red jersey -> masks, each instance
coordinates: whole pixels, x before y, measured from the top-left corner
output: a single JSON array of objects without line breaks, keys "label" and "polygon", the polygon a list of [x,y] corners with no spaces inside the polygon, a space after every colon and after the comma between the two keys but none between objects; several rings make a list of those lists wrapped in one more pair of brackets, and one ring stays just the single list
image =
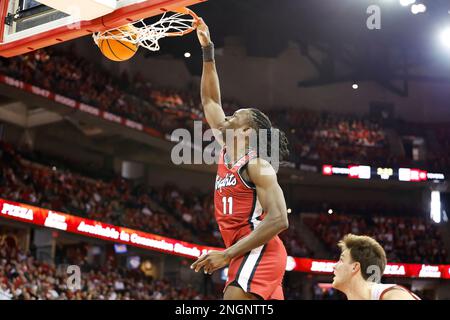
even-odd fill
[{"label": "red jersey", "polygon": [[242,170],[244,170],[250,160],[257,157],[256,151],[251,151],[236,162],[229,168],[225,160],[225,148],[223,148],[220,155],[215,184],[215,192],[214,196],[215,210],[215,216],[226,247],[228,247],[244,236],[250,233],[258,224],[262,220],[264,213],[257,198],[255,186],[245,181],[242,177]]},{"label": "red jersey", "polygon": [[[264,218],[265,214],[258,200],[255,186],[250,182],[245,181],[242,177],[242,172],[251,160],[257,157],[256,151],[251,151],[240,159],[228,167],[225,158],[226,151],[224,147],[220,154],[216,178],[214,199],[215,205],[215,216],[226,247],[229,247],[252,232]],[[243,256],[232,259],[229,265],[228,276],[224,291],[230,285],[238,286],[244,290],[258,296],[263,299],[284,299],[282,287],[282,282],[286,267],[287,255],[285,248],[279,237],[276,236],[265,244],[250,251]]]}]

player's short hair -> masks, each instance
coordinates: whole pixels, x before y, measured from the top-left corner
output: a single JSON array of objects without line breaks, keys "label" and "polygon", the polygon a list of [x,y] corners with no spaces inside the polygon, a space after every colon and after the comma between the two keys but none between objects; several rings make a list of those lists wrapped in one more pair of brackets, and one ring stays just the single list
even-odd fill
[{"label": "player's short hair", "polygon": [[347,234],[339,241],[338,245],[341,250],[349,249],[351,259],[355,262],[359,262],[361,266],[361,273],[363,278],[367,280],[371,274],[369,266],[375,266],[379,268],[381,277],[384,272],[387,262],[386,254],[383,248],[374,238],[367,236],[363,236],[351,234]]}]

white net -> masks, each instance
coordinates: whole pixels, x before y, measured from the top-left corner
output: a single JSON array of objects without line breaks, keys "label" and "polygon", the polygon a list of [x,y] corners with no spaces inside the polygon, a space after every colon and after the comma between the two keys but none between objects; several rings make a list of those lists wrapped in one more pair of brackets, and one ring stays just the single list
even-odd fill
[{"label": "white net", "polygon": [[123,41],[132,43],[136,45],[141,46],[151,51],[157,51],[160,49],[159,40],[165,37],[174,36],[181,36],[191,31],[195,28],[196,18],[192,16],[190,11],[186,10],[186,11],[175,12],[169,11],[165,12],[157,22],[153,23],[147,23],[143,20],[128,24],[124,26],[106,31],[94,33],[93,37],[96,44],[99,45],[99,41],[109,39]]}]

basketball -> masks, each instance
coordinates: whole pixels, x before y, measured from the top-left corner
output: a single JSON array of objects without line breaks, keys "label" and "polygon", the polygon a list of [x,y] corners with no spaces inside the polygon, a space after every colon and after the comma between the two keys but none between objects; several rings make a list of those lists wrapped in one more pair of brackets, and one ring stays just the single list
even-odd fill
[{"label": "basketball", "polygon": [[[103,55],[109,59],[115,61],[125,61],[129,59],[134,56],[138,49],[138,45],[130,41],[114,39],[110,39],[101,39],[98,41],[98,45]],[[130,26],[124,26],[122,27],[108,32],[109,36],[118,36],[125,32],[128,34],[133,34],[133,31]]]}]

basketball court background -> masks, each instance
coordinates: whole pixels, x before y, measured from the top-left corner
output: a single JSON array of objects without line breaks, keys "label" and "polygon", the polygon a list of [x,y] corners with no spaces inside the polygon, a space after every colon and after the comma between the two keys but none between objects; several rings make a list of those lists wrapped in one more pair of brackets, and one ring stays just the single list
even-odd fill
[{"label": "basketball court background", "polygon": [[[373,235],[385,246],[390,264],[382,281],[402,284],[426,299],[448,299],[450,275],[448,207],[448,170],[450,162],[449,95],[450,51],[444,34],[450,26],[449,1],[417,1],[413,3],[394,1],[283,1],[212,1],[205,2],[189,1],[116,1],[122,8],[80,24],[64,14],[44,7],[35,1],[1,1],[0,90],[0,174],[0,235],[2,266],[2,296],[8,298],[79,299],[220,299],[227,271],[216,272],[212,277],[194,274],[188,266],[204,250],[223,246],[213,218],[212,196],[215,166],[201,164],[175,165],[172,161],[170,136],[174,129],[187,128],[193,133],[194,120],[203,120],[199,91],[202,58],[195,32],[174,38],[160,38],[160,50],[153,52],[141,47],[128,61],[116,62],[105,57],[92,39],[92,33],[122,26],[131,20],[142,19],[181,6],[188,6],[208,23],[216,49],[216,59],[226,114],[242,107],[259,107],[268,113],[275,125],[287,132],[291,145],[291,157],[280,170],[279,177],[290,212],[290,229],[282,235],[289,255],[284,289],[287,299],[343,299],[330,286],[333,263],[339,255],[335,243],[347,232]],[[34,261],[33,278],[44,274],[65,285],[67,265],[80,265],[85,286],[74,292],[41,282],[31,288],[7,266],[14,260],[25,269],[28,254]],[[380,26],[370,30],[368,22],[373,14],[371,5],[380,9]],[[426,11],[412,14],[412,5],[426,5]],[[15,17],[18,7],[24,12]]]}]

